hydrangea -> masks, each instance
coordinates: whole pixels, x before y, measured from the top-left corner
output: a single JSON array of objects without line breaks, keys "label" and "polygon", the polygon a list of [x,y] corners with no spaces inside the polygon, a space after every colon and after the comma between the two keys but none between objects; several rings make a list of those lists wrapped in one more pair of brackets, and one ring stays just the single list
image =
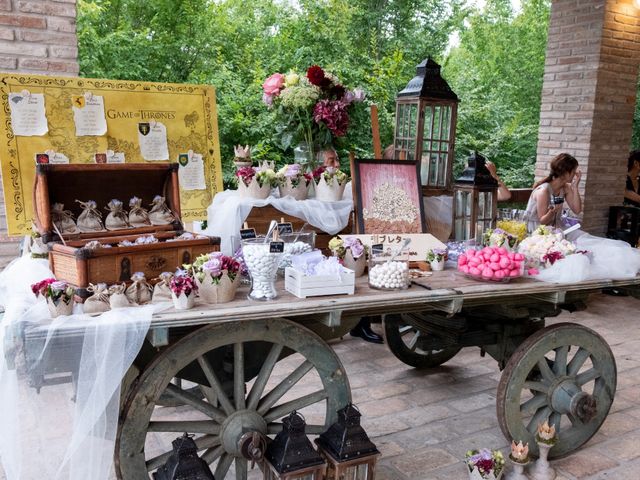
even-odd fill
[{"label": "hydrangea", "polygon": [[312,85],[301,83],[300,84],[285,88],[280,95],[280,101],[283,107],[293,109],[306,109],[311,107],[318,101],[320,93],[318,89]]}]

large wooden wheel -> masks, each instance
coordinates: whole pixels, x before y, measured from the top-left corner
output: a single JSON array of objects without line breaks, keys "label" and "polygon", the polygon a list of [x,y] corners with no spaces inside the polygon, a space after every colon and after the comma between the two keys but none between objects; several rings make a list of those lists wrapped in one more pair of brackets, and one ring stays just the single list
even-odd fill
[{"label": "large wooden wheel", "polygon": [[424,368],[434,368],[446,362],[452,358],[460,351],[461,347],[451,346],[436,348],[424,345],[429,341],[429,337],[434,338],[429,333],[413,326],[403,319],[403,315],[395,315],[386,315],[384,318],[384,332],[386,344],[390,350],[396,357],[404,363],[419,369]]},{"label": "large wooden wheel", "polygon": [[506,438],[529,443],[530,448],[537,454],[537,447],[534,439],[538,424],[547,420],[556,427],[560,439],[550,451],[550,457],[561,457],[569,454],[584,444],[597,432],[604,421],[612,404],[616,388],[616,366],[614,357],[606,341],[595,332],[583,326],[569,323],[560,323],[540,330],[528,337],[516,350],[507,363],[498,387],[497,400],[497,414],[500,426]]},{"label": "large wooden wheel", "polygon": [[[165,463],[171,451],[171,440],[186,432],[194,434],[199,453],[212,468],[216,479],[232,478],[246,480],[248,472],[248,462],[242,455],[242,443],[250,432],[273,435],[282,429],[280,419],[294,410],[301,411],[307,418],[307,433],[320,434],[337,418],[336,412],[350,401],[351,394],[345,371],[334,351],[316,334],[294,322],[278,318],[252,321],[211,324],[193,332],[169,347],[148,365],[131,391],[122,412],[116,444],[115,464],[118,478],[125,480],[148,480],[152,472]],[[162,408],[155,408],[161,396],[172,398],[185,405],[172,410],[168,419]],[[175,377],[188,379],[181,388],[170,381]],[[279,369],[278,360],[291,354],[285,361],[288,370]],[[195,395],[188,390],[196,383],[203,395]]]}]

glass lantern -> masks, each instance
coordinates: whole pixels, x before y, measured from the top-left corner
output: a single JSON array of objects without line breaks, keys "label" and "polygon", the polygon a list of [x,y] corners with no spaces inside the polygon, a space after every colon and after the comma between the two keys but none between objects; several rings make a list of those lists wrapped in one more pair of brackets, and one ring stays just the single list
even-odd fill
[{"label": "glass lantern", "polygon": [[316,439],[316,443],[322,456],[326,459],[328,466],[326,480],[373,480],[375,475],[375,466],[380,453],[360,424],[361,414],[353,404],[349,404],[338,412],[338,421],[330,426],[328,430]]},{"label": "glass lantern", "polygon": [[263,467],[263,480],[322,480],[326,471],[326,464],[322,457],[313,447],[305,432],[306,423],[302,415],[295,411],[283,419],[283,428],[268,446],[265,455],[265,459]]},{"label": "glass lantern", "polygon": [[453,236],[456,241],[475,239],[477,243],[481,243],[484,232],[488,229],[494,228],[497,220],[497,195],[498,183],[491,175],[485,165],[486,159],[475,151],[468,159],[467,167],[455,182],[453,192]]},{"label": "glass lantern", "polygon": [[164,465],[159,468],[153,475],[153,480],[167,480],[187,478],[195,480],[215,480],[214,476],[205,461],[198,456],[198,449],[194,441],[186,432],[182,437],[176,438],[172,443],[173,447],[173,451]]},{"label": "glass lantern", "polygon": [[452,170],[454,159],[454,149],[458,98],[440,74],[441,67],[429,57],[418,65],[416,75],[396,97],[396,123],[394,141],[394,159],[420,160],[421,182],[423,189],[423,194],[428,196],[435,195],[450,194]]}]

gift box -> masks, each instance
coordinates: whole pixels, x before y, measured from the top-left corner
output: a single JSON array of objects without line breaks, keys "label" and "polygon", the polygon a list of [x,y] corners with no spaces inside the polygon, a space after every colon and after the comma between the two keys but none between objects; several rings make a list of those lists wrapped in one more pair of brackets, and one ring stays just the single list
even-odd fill
[{"label": "gift box", "polygon": [[337,275],[306,275],[302,272],[292,267],[287,267],[285,271],[285,290],[300,298],[305,298],[311,296],[338,295],[339,294],[353,294],[355,289],[355,271],[344,268],[337,279]]}]

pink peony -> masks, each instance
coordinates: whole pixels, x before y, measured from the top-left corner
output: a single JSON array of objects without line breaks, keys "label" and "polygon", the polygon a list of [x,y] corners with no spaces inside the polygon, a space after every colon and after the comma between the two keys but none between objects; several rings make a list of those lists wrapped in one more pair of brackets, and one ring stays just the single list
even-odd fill
[{"label": "pink peony", "polygon": [[275,73],[268,77],[265,81],[262,86],[265,94],[271,96],[275,96],[279,95],[281,89],[284,85],[285,81],[285,75],[279,73]]},{"label": "pink peony", "polygon": [[324,123],[334,136],[341,137],[346,134],[349,124],[349,116],[346,109],[347,105],[345,103],[338,100],[321,100],[314,106],[313,117],[316,123]]}]

